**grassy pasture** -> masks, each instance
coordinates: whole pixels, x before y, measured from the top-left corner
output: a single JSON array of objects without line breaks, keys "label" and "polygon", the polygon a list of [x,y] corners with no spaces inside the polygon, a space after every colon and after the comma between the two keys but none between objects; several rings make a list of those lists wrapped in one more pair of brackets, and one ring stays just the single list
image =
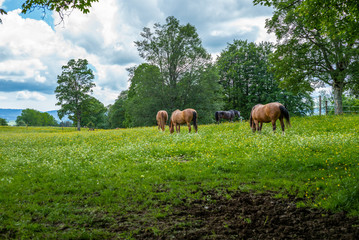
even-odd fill
[{"label": "grassy pasture", "polygon": [[[53,239],[104,238],[129,238],[138,228],[146,226],[146,222],[159,221],[162,217],[171,212],[173,206],[183,203],[182,199],[203,199],[205,191],[214,189],[220,194],[229,194],[223,190],[260,191],[274,190],[278,192],[278,197],[284,197],[288,194],[293,194],[306,200],[297,205],[325,208],[336,211],[343,210],[347,211],[352,215],[359,215],[359,115],[346,116],[319,116],[291,119],[292,126],[284,135],[272,133],[270,124],[264,124],[262,134],[252,134],[248,122],[225,123],[220,125],[200,125],[198,134],[188,134],[186,126],[181,128],[182,133],[169,135],[168,126],[165,133],[159,132],[156,127],[95,131],[85,131],[77,132],[72,129],[23,127],[0,127],[0,238],[42,238]],[[132,225],[135,218],[140,218],[144,226]],[[126,225],[126,231],[120,231],[119,222]]]}]

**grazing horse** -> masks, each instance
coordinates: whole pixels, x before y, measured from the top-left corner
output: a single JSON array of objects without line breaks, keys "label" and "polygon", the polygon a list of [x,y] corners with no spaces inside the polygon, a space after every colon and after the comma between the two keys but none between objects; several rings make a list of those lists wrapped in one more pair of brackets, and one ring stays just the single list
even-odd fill
[{"label": "grazing horse", "polygon": [[168,113],[166,112],[167,111],[161,110],[157,113],[156,117],[158,128],[158,129],[162,129],[162,131],[165,131],[165,126],[168,119]]},{"label": "grazing horse", "polygon": [[180,125],[186,123],[189,129],[189,134],[191,131],[191,121],[193,121],[193,125],[195,129],[196,134],[197,132],[197,114],[196,110],[192,109],[186,109],[182,111],[181,111],[177,109],[172,114],[170,120],[170,133],[172,133],[174,132],[174,128],[176,128],[176,132],[179,133],[180,131]]},{"label": "grazing horse", "polygon": [[228,111],[218,111],[215,113],[215,117],[217,124],[219,124],[222,118],[223,119],[227,119],[231,122],[233,122],[233,120],[235,117],[236,116],[240,117],[240,112],[236,110],[230,110]]},{"label": "grazing horse", "polygon": [[272,102],[274,103],[269,103],[265,105],[259,104],[255,105],[252,109],[250,116],[250,128],[251,126],[253,132],[257,131],[261,132],[263,122],[267,123],[271,122],[273,127],[273,132],[277,131],[276,130],[276,120],[279,119],[280,121],[283,134],[285,129],[283,118],[285,118],[288,125],[291,126],[290,121],[289,113],[285,107],[281,104],[277,102]]}]

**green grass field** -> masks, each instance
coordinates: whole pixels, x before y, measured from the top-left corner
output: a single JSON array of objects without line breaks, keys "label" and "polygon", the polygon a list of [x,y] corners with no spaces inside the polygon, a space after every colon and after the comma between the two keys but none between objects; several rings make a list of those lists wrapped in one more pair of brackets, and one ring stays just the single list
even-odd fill
[{"label": "green grass field", "polygon": [[248,122],[225,123],[220,125],[200,125],[198,134],[189,134],[186,127],[181,127],[182,133],[169,135],[168,125],[165,132],[159,132],[156,127],[109,130],[85,131],[77,132],[73,129],[23,127],[0,127],[0,239],[13,238],[25,239],[32,238],[48,239],[111,238],[130,238],[137,226],[132,227],[132,231],[113,231],[119,220],[131,225],[131,218],[141,218],[143,222],[156,221],[169,214],[174,206],[181,203],[181,199],[200,199],[204,190],[214,189],[220,194],[229,194],[225,190],[256,191],[261,192],[269,190],[278,192],[278,197],[284,197],[288,194],[293,194],[306,200],[296,205],[324,208],[335,211],[346,210],[351,215],[359,216],[359,115],[351,116],[331,116],[296,118],[291,119],[292,127],[287,130],[284,136],[279,132],[273,135],[270,124],[265,124],[261,134],[251,132]]}]

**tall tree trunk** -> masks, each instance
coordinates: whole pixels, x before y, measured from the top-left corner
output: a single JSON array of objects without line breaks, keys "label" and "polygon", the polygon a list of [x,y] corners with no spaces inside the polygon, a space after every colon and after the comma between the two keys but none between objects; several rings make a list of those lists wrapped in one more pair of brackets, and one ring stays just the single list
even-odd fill
[{"label": "tall tree trunk", "polygon": [[77,130],[80,131],[81,129],[81,114],[79,111],[77,114]]},{"label": "tall tree trunk", "polygon": [[334,100],[334,105],[335,113],[336,115],[344,113],[343,112],[342,97],[344,85],[343,83],[338,83],[334,82],[333,86]]}]

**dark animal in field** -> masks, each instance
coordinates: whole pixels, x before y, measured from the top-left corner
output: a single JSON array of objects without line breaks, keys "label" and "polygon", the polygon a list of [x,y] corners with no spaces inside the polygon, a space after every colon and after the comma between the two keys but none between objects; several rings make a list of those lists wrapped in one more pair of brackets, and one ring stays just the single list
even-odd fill
[{"label": "dark animal in field", "polygon": [[252,108],[250,116],[250,128],[251,126],[253,132],[257,131],[260,132],[262,128],[262,124],[271,122],[273,127],[273,132],[277,131],[276,130],[276,122],[278,118],[280,121],[283,134],[284,134],[285,128],[283,119],[286,119],[287,124],[291,127],[289,113],[285,107],[281,104],[277,102],[272,102],[274,103],[269,103],[265,105],[259,104],[256,105]]},{"label": "dark animal in field", "polygon": [[233,122],[233,120],[236,116],[240,117],[240,112],[236,110],[230,110],[228,111],[218,111],[215,113],[215,117],[217,124],[219,124],[221,120],[222,119],[226,119],[230,121],[231,122]]},{"label": "dark animal in field", "polygon": [[192,109],[186,109],[182,111],[181,111],[177,109],[172,114],[170,120],[170,133],[172,133],[174,132],[174,128],[176,128],[176,132],[179,133],[180,131],[180,125],[186,123],[189,129],[189,132],[191,132],[191,123],[193,120],[193,125],[195,129],[196,134],[198,129],[197,124],[197,114],[196,110]]},{"label": "dark animal in field", "polygon": [[165,126],[167,122],[168,118],[168,113],[166,111],[162,110],[161,110],[157,113],[156,117],[158,128],[158,129],[162,129],[160,130],[165,131]]}]

